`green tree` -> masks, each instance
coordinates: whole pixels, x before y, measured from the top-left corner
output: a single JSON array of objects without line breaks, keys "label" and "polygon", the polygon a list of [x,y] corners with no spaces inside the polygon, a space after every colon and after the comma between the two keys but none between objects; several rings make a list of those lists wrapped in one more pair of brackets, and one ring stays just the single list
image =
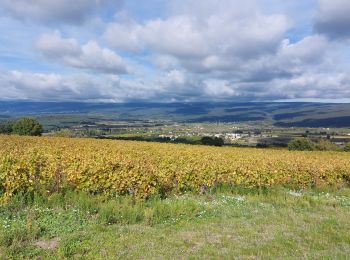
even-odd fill
[{"label": "green tree", "polygon": [[11,122],[4,122],[6,123],[1,123],[0,126],[0,134],[11,134],[13,130],[13,123]]},{"label": "green tree", "polygon": [[315,150],[315,146],[314,142],[313,142],[307,138],[297,138],[288,143],[288,146],[289,150],[293,151],[311,151]]},{"label": "green tree", "polygon": [[43,131],[43,127],[36,119],[30,118],[21,118],[14,123],[12,128],[13,130],[13,134],[24,135],[35,136],[39,136],[41,135]]},{"label": "green tree", "polygon": [[204,145],[217,146],[223,146],[224,144],[224,140],[221,138],[216,137],[212,137],[204,136],[206,137],[202,137],[200,142],[202,142],[200,143]]}]

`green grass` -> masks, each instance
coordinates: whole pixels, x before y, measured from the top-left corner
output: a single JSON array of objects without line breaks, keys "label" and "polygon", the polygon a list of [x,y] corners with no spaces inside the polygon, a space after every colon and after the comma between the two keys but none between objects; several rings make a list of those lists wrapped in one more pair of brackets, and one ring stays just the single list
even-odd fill
[{"label": "green grass", "polygon": [[324,191],[319,190],[293,191],[283,188],[277,188],[261,190],[256,189],[224,188],[212,194],[200,195],[185,194],[162,199],[155,197],[145,201],[137,201],[131,197],[108,198],[100,195],[96,196],[82,193],[78,194],[71,192],[46,198],[33,195],[19,195],[13,198],[9,204],[0,206],[0,259],[40,258],[45,259],[69,258],[88,259],[164,259],[183,258],[188,259],[257,258],[346,258],[350,253],[350,189]]}]

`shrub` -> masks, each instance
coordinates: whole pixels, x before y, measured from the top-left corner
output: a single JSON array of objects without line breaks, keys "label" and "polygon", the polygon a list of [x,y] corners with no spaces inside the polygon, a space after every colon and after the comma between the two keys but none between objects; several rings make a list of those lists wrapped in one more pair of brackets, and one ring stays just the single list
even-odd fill
[{"label": "shrub", "polygon": [[74,131],[73,131],[69,129],[60,129],[59,131],[55,131],[52,135],[52,136],[57,137],[75,137],[75,135]]},{"label": "shrub", "polygon": [[315,150],[315,143],[310,140],[306,138],[297,138],[288,143],[288,148],[289,150],[300,151],[311,151]]},{"label": "shrub", "polygon": [[144,218],[144,207],[141,203],[135,204],[129,198],[124,198],[119,201],[111,200],[101,206],[98,213],[99,213],[98,217],[100,223],[108,225],[120,223],[121,224],[134,224],[142,222]]},{"label": "shrub", "polygon": [[16,225],[15,225],[9,229],[0,230],[0,246],[10,247],[11,246],[17,242],[25,242],[31,239],[31,235],[30,232],[27,227],[18,224]]},{"label": "shrub", "polygon": [[315,149],[319,151],[335,151],[339,150],[339,147],[328,140],[327,140],[322,139],[318,141],[315,145]]},{"label": "shrub", "polygon": [[14,123],[12,129],[14,134],[23,135],[35,136],[39,136],[41,135],[43,131],[43,127],[36,119],[28,118],[23,118],[21,119],[20,119]]},{"label": "shrub", "polygon": [[347,143],[344,149],[345,152],[350,152],[350,142],[348,143]]}]

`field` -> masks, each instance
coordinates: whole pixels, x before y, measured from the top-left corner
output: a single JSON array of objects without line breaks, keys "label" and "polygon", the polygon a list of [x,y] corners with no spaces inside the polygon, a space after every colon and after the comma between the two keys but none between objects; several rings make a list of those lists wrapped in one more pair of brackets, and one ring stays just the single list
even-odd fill
[{"label": "field", "polygon": [[104,140],[36,137],[0,136],[0,258],[76,258],[87,259],[118,258],[122,259],[157,258],[171,259],[175,257],[190,258],[274,258],[278,257],[317,258],[344,258],[350,254],[350,225],[348,220],[350,216],[350,154],[343,152],[292,152],[284,150],[224,147],[220,148],[200,146]]},{"label": "field", "polygon": [[206,193],[220,186],[267,187],[277,185],[300,188],[331,186],[341,187],[349,185],[350,177],[350,157],[348,153],[334,152],[294,152],[278,150],[267,150],[236,148],[218,148],[194,146],[104,140],[82,139],[44,138],[8,136],[1,136],[0,165],[0,189],[5,193],[1,196],[4,201],[19,192],[40,192],[44,194],[51,194],[66,189],[96,193],[103,193],[111,195],[123,195],[128,194],[140,199],[144,199],[156,194],[163,196],[172,193],[181,193],[185,191],[193,191],[199,193]]}]

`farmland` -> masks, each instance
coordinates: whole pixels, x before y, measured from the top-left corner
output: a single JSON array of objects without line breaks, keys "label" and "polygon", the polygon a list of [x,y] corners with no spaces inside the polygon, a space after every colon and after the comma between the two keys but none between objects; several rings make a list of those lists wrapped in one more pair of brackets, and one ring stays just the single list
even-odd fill
[{"label": "farmland", "polygon": [[240,185],[246,187],[267,187],[278,185],[300,188],[331,186],[343,187],[349,185],[350,173],[350,157],[348,153],[340,152],[295,152],[276,150],[268,150],[233,148],[218,148],[195,146],[106,140],[1,136],[0,167],[0,187],[3,192],[2,199],[4,200],[19,192],[42,192],[51,194],[67,188],[77,191],[83,191],[93,193],[104,193],[122,195],[127,194],[143,199],[155,194],[180,193],[186,191],[193,191],[199,193],[205,193],[221,185]]},{"label": "farmland", "polygon": [[138,142],[71,138],[0,136],[0,258],[10,259],[29,258],[73,258],[91,259],[114,258],[173,258],[175,254],[185,258],[230,258],[238,256],[243,258],[260,257],[344,257],[350,254],[349,218],[350,196],[349,184],[350,174],[350,155],[345,152],[293,152],[285,150],[201,146]]}]

